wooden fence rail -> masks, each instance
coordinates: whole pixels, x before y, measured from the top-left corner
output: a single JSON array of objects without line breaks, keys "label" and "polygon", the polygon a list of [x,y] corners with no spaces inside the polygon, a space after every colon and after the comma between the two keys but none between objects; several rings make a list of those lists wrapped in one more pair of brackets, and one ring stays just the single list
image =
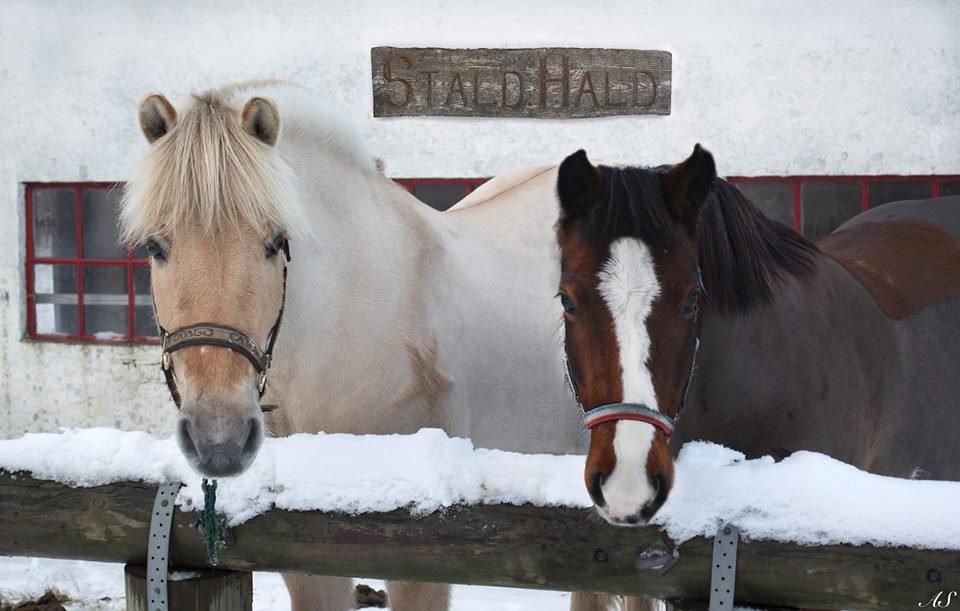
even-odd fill
[{"label": "wooden fence rail", "polygon": [[[355,516],[333,513],[271,510],[232,530],[236,539],[221,555],[221,568],[249,571],[303,571],[317,574],[646,595],[672,599],[707,600],[713,540],[699,537],[679,545],[679,561],[661,576],[635,566],[638,554],[660,539],[672,549],[674,544],[655,528],[619,528],[606,525],[588,510],[501,505],[465,507],[420,517],[401,511]],[[740,543],[736,583],[737,600],[741,603],[824,608],[916,608],[942,591],[960,590],[960,552],[838,545],[812,547],[765,541]],[[81,489],[0,470],[0,555],[52,557],[144,564],[154,486],[131,482]],[[171,543],[171,562],[178,568],[208,566],[202,537],[191,528],[196,513],[176,511]]]}]

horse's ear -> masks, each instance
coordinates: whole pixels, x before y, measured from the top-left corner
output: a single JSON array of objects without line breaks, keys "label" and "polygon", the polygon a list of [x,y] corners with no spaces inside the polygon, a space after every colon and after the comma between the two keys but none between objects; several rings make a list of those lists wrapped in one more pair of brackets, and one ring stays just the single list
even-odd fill
[{"label": "horse's ear", "polygon": [[696,232],[701,211],[715,185],[717,176],[715,162],[710,152],[696,144],[690,157],[664,174],[662,181],[670,200],[670,207],[675,219],[686,227],[692,236]]},{"label": "horse's ear", "polygon": [[146,96],[140,103],[138,113],[139,125],[148,142],[153,143],[171,130],[176,123],[177,115],[175,108],[162,94],[153,93]]},{"label": "horse's ear", "polygon": [[601,171],[590,163],[585,151],[581,149],[566,158],[559,167],[557,189],[562,215],[568,219],[577,216],[600,198],[603,192],[603,176]]},{"label": "horse's ear", "polygon": [[247,102],[241,113],[241,122],[244,130],[259,140],[270,146],[275,145],[278,139],[281,125],[279,112],[277,107],[270,99],[259,97],[254,97]]}]

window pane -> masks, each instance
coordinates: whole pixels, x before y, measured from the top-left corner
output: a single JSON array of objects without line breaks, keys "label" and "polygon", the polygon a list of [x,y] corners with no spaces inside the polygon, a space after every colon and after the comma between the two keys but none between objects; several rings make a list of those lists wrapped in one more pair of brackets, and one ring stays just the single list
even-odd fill
[{"label": "window pane", "polygon": [[931,198],[931,184],[927,181],[878,181],[869,183],[870,200],[870,208],[895,201]]},{"label": "window pane", "polygon": [[41,257],[76,258],[76,235],[74,189],[57,188],[34,188],[32,192],[32,199],[34,256]]},{"label": "window pane", "polygon": [[940,192],[941,196],[954,195],[960,195],[960,180],[954,180],[950,181],[945,181],[941,182]]},{"label": "window pane", "polygon": [[803,183],[801,187],[802,217],[802,229],[805,236],[815,241],[826,235],[847,220],[858,214],[861,210],[860,187],[857,181],[826,181]]},{"label": "window pane", "polygon": [[88,335],[94,335],[99,339],[120,339],[127,335],[128,300],[126,267],[122,265],[96,265],[84,267],[84,310],[85,330]]},{"label": "window pane", "polygon": [[34,267],[34,279],[36,330],[37,334],[65,334],[74,335],[78,334],[76,266],[70,265],[43,265],[39,264]]},{"label": "window pane", "polygon": [[461,184],[419,184],[414,187],[414,193],[417,198],[431,207],[442,211],[447,209],[456,203],[466,195],[466,187]]},{"label": "window pane", "polygon": [[135,334],[139,337],[157,337],[157,331],[152,304],[149,266],[138,266],[134,268],[135,312]]},{"label": "window pane", "polygon": [[121,189],[94,188],[82,190],[82,233],[84,258],[126,258],[126,251],[119,241],[119,233],[117,227],[117,218]]},{"label": "window pane", "polygon": [[789,227],[793,227],[793,209],[792,184],[785,182],[737,182],[733,185],[747,196],[746,197],[770,219],[781,222]]}]

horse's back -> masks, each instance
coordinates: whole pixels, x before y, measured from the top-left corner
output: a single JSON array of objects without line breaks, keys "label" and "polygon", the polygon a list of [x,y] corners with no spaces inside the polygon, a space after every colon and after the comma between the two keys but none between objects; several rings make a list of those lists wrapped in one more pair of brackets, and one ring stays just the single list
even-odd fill
[{"label": "horse's back", "polygon": [[452,213],[493,201],[500,196],[551,170],[555,166],[531,166],[503,173],[492,178],[475,189],[469,194],[451,207],[447,212]]},{"label": "horse's back", "polygon": [[839,227],[836,231],[841,231],[865,222],[881,222],[899,220],[909,220],[926,222],[938,227],[951,236],[956,243],[960,244],[960,195],[918,200],[909,200],[889,203],[871,209],[854,217]]}]

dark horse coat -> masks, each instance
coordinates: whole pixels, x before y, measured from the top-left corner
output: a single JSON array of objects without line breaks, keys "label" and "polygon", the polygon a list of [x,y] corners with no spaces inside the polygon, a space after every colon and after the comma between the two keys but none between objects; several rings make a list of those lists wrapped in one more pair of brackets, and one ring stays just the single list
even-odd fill
[{"label": "dark horse coat", "polygon": [[671,446],[675,449],[687,440],[707,439],[741,450],[751,457],[768,454],[778,457],[802,448],[824,453],[871,472],[902,477],[960,480],[960,204],[960,197],[944,197],[930,200],[892,203],[862,213],[819,242],[812,256],[813,271],[800,275],[785,275],[775,284],[771,300],[742,311],[726,311],[708,302],[701,318],[701,345],[686,404]]}]

